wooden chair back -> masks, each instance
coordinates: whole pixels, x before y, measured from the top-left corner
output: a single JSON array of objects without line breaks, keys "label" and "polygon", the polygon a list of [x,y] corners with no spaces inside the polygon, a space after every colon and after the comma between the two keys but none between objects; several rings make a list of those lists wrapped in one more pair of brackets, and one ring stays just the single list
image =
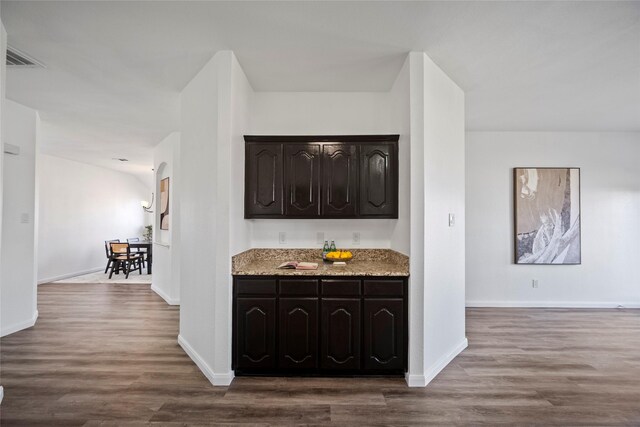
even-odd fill
[{"label": "wooden chair back", "polygon": [[111,258],[112,255],[110,243],[117,243],[121,241],[119,239],[115,239],[113,240],[109,240],[105,241],[105,248],[106,256],[107,258]]},{"label": "wooden chair back", "polygon": [[123,243],[111,242],[110,244],[112,253],[118,255],[126,255],[128,258],[130,254],[130,248],[129,243]]}]

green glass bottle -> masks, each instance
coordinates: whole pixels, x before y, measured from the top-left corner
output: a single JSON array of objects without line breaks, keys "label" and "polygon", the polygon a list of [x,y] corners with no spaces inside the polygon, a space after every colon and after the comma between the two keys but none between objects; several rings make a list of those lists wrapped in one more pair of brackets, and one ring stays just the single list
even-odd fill
[{"label": "green glass bottle", "polygon": [[324,260],[326,260],[326,256],[329,251],[330,251],[328,241],[326,240],[325,239],[322,254],[323,261]]},{"label": "green glass bottle", "polygon": [[329,247],[330,252],[334,252],[338,249],[336,249],[335,241],[332,240],[331,242],[330,249]]}]

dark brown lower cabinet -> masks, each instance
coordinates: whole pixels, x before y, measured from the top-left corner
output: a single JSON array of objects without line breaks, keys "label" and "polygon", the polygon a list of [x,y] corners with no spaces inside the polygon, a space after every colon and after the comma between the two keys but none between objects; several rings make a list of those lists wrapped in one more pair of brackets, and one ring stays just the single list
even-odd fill
[{"label": "dark brown lower cabinet", "polygon": [[281,298],[279,306],[279,367],[285,369],[312,369],[317,368],[318,360],[318,302],[317,298]]},{"label": "dark brown lower cabinet", "polygon": [[364,368],[369,369],[402,369],[404,361],[404,305],[402,299],[380,299],[366,298],[364,302]]},{"label": "dark brown lower cabinet", "polygon": [[407,371],[407,278],[335,277],[304,278],[252,276],[234,276],[233,367],[237,375],[282,374],[315,375],[401,374]]},{"label": "dark brown lower cabinet", "polygon": [[235,303],[236,307],[236,331],[234,343],[236,347],[236,364],[240,369],[249,368],[274,369],[276,365],[276,326],[275,322],[276,316],[276,297],[269,298],[238,298]]},{"label": "dark brown lower cabinet", "polygon": [[321,323],[321,368],[340,370],[360,368],[361,316],[361,299],[327,298],[321,301],[322,308]]}]

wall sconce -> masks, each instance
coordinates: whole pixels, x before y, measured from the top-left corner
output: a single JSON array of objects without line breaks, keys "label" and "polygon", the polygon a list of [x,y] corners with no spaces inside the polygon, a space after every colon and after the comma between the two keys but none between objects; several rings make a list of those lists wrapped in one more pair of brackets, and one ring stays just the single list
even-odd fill
[{"label": "wall sconce", "polygon": [[141,201],[141,205],[144,211],[148,213],[153,213],[152,208],[152,206],[154,202],[154,193],[152,193],[152,195],[151,202],[145,201]]}]

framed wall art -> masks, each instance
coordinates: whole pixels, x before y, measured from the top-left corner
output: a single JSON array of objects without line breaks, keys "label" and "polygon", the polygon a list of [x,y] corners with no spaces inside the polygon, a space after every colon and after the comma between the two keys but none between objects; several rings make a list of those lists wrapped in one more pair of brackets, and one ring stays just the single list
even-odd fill
[{"label": "framed wall art", "polygon": [[580,191],[580,168],[550,168],[514,168],[515,264],[535,264],[568,265],[581,263],[581,214]]},{"label": "framed wall art", "polygon": [[160,230],[169,230],[169,177],[160,180]]}]

